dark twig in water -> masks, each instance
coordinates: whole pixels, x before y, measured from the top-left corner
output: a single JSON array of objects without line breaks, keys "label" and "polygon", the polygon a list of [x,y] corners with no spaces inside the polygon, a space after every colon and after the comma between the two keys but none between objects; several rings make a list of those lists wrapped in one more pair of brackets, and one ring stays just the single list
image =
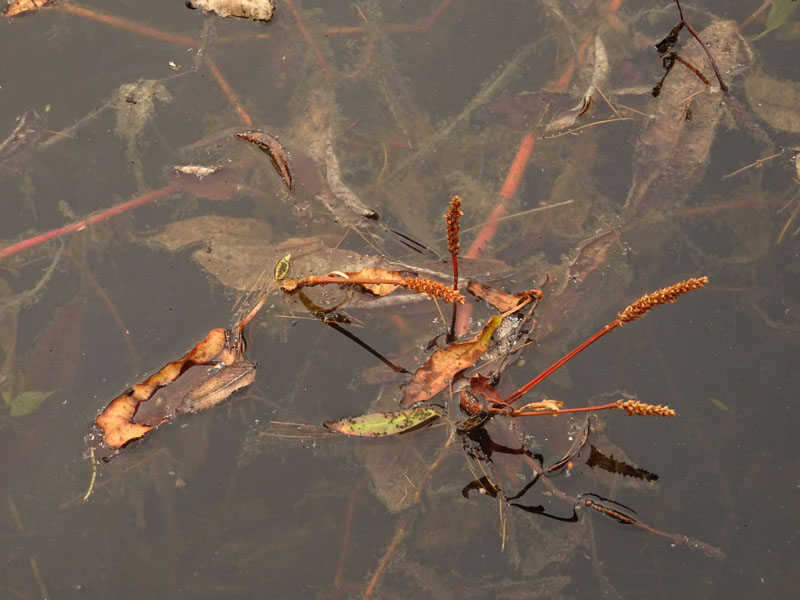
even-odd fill
[{"label": "dark twig in water", "polygon": [[712,68],[719,83],[721,91],[728,93],[728,87],[724,82],[715,60],[709,49],[692,25],[687,21],[682,10],[679,0],[674,0],[679,12],[680,21],[663,40],[656,44],[656,48],[660,54],[664,54],[672,48],[677,42],[678,36],[681,30],[685,27],[701,46],[706,54],[711,64]]}]

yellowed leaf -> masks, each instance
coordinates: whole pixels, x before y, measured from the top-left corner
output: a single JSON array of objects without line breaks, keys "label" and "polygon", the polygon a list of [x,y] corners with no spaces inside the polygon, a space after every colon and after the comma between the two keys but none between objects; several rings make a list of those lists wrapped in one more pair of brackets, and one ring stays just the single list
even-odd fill
[{"label": "yellowed leaf", "polygon": [[15,0],[9,3],[3,12],[4,16],[10,17],[28,12],[36,11],[41,7],[51,2],[53,0]]}]

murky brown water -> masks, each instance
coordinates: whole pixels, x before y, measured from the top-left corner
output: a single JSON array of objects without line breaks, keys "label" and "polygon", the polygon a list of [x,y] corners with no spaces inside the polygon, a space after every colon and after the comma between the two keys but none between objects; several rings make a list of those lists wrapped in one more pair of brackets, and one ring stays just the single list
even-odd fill
[{"label": "murky brown water", "polygon": [[[362,597],[380,570],[373,598],[790,597],[796,584],[799,464],[794,457],[798,332],[798,212],[796,104],[777,99],[778,121],[746,99],[743,74],[723,73],[732,91],[721,108],[663,95],[685,119],[675,157],[702,136],[711,136],[707,169],[655,155],[651,168],[675,177],[655,179],[658,202],[627,202],[633,179],[642,180],[647,116],[660,106],[646,92],[663,74],[653,46],[677,21],[675,8],[626,1],[616,16],[601,2],[517,3],[448,2],[279,2],[270,24],[206,17],[182,4],[147,1],[112,6],[66,3],[0,24],[0,144],[23,121],[17,136],[0,149],[0,249],[173,184],[166,167],[190,163],[227,167],[228,179],[196,185],[0,260],[0,596],[9,598],[231,598]],[[581,508],[577,522],[563,522],[507,507],[504,551],[497,499],[460,491],[476,477],[457,439],[442,452],[450,430],[442,425],[394,439],[339,439],[308,429],[297,439],[270,421],[311,424],[366,412],[377,397],[390,407],[404,378],[364,381],[378,361],[347,339],[274,295],[248,332],[248,358],[260,363],[255,383],[218,407],[165,425],[99,468],[92,496],[82,501],[92,475],[85,439],[98,412],[129,386],[183,355],[212,328],[230,326],[239,282],[273,269],[275,246],[292,237],[343,235],[317,198],[328,135],[345,183],[389,225],[444,253],[442,212],[453,193],[464,197],[462,248],[466,250],[494,204],[525,132],[536,135],[535,148],[507,213],[572,202],[507,220],[483,253],[502,287],[514,291],[546,283],[535,347],[503,377],[501,393],[510,393],[646,292],[694,275],[708,274],[711,285],[620,329],[592,347],[530,395],[582,406],[630,396],[677,409],[675,419],[627,417],[619,411],[600,413],[588,443],[659,476],[655,485],[587,468],[588,445],[570,475],[553,480],[567,494],[593,493],[633,508],[641,522],[721,548],[724,560]],[[601,86],[624,119],[548,140],[545,125],[574,107],[598,69],[579,71],[565,93],[556,93],[557,80],[586,37],[596,34],[603,40],[610,68]],[[352,332],[411,371],[421,362],[423,344],[444,330],[436,308],[423,304],[352,313],[367,325]],[[772,82],[800,82],[793,41],[779,31],[751,44],[754,56],[737,55],[736,65],[756,64]],[[266,156],[230,135],[247,120],[279,136],[291,153],[296,188],[289,193]],[[557,417],[525,422],[534,449],[556,461],[582,420]],[[761,4],[741,1],[686,11],[699,31],[715,17],[741,22]],[[190,223],[186,240],[152,237],[169,225],[213,214],[241,227],[234,237]],[[573,510],[539,483],[520,502],[566,519]],[[415,264],[430,262],[375,226],[364,235],[394,257]],[[616,230],[578,277],[567,270],[585,239]],[[616,117],[598,96],[575,126]],[[518,467],[509,477],[521,488],[529,474],[523,464],[498,457],[497,468]],[[663,85],[700,85],[680,64]],[[352,232],[341,247],[359,253],[375,252]],[[396,475],[393,489],[374,489],[382,471]],[[759,169],[728,173],[786,148]],[[757,21],[743,32],[751,39],[765,27]],[[224,94],[215,67],[232,91]]]}]

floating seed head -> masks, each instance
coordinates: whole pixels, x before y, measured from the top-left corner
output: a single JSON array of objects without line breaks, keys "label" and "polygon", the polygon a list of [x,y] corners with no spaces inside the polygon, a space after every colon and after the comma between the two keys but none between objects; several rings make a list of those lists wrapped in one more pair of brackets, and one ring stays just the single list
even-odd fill
[{"label": "floating seed head", "polygon": [[625,411],[630,416],[634,414],[646,416],[653,416],[672,417],[676,415],[675,411],[667,406],[649,404],[634,400],[629,400],[625,401],[621,399],[616,402],[616,407]]},{"label": "floating seed head", "polygon": [[418,293],[424,293],[432,298],[439,298],[448,303],[464,303],[465,299],[463,295],[444,284],[430,279],[422,278],[405,278],[400,285],[413,292]]},{"label": "floating seed head", "polygon": [[660,289],[648,294],[646,294],[630,305],[625,310],[618,314],[618,322],[623,323],[632,321],[641,317],[648,311],[658,305],[672,303],[676,301],[677,297],[689,291],[703,287],[708,282],[708,278],[704,276],[699,278],[691,278],[668,287]]}]

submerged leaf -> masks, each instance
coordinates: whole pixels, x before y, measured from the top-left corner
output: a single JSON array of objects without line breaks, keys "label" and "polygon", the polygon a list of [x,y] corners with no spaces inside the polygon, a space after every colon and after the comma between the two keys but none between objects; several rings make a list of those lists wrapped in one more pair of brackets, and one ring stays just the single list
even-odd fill
[{"label": "submerged leaf", "polygon": [[766,30],[760,35],[762,36],[769,32],[779,28],[785,23],[797,5],[797,0],[774,0],[766,21]]},{"label": "submerged leaf", "polygon": [[754,112],[776,130],[800,133],[800,89],[800,83],[772,78],[760,72],[754,72],[745,79],[745,90],[749,105]]},{"label": "submerged leaf", "polygon": [[481,332],[468,341],[458,343],[436,350],[414,374],[406,387],[401,403],[402,406],[409,406],[417,402],[428,400],[446,388],[448,384],[457,374],[473,365],[488,348],[493,334],[503,320],[503,314],[492,317]]},{"label": "submerged leaf", "polygon": [[9,416],[14,417],[21,417],[29,414],[35,411],[54,391],[38,391],[30,390],[19,394],[8,402],[9,410]]},{"label": "submerged leaf", "polygon": [[[633,164],[633,180],[627,196],[626,207],[631,212],[646,206],[661,211],[667,211],[687,198],[704,173],[709,160],[710,152],[723,112],[718,85],[705,85],[693,71],[682,67],[671,70],[656,104],[655,111],[638,141]],[[752,50],[739,32],[737,24],[731,21],[718,21],[708,26],[699,34],[714,57],[719,70],[724,76],[729,87],[732,83],[732,77],[752,62]],[[692,39],[687,41],[679,53],[682,58],[708,75],[713,72],[704,49]],[[686,109],[691,109],[692,121],[686,121]]]},{"label": "submerged leaf", "polygon": [[270,269],[288,254],[291,254],[291,271],[294,276],[302,277],[318,273],[328,273],[333,270],[355,271],[370,266],[376,266],[385,262],[381,257],[360,255],[356,252],[335,247],[341,238],[335,235],[325,235],[302,238],[291,238],[273,246],[270,242],[274,237],[268,224],[255,219],[207,215],[169,224],[160,232],[147,238],[147,243],[171,251],[179,251],[194,246],[202,246],[193,253],[193,258],[199,265],[223,284],[238,290],[248,291],[257,277],[265,268]]},{"label": "submerged leaf", "polygon": [[435,410],[430,408],[420,407],[411,409],[392,412],[377,412],[338,421],[326,421],[322,424],[327,428],[347,435],[379,437],[407,432],[430,422],[441,415]]},{"label": "submerged leaf", "polygon": [[242,360],[243,342],[239,329],[229,330],[220,328],[210,331],[208,335],[180,360],[169,363],[142,383],[134,385],[110,403],[96,419],[97,426],[101,429],[105,445],[112,449],[118,449],[131,441],[138,439],[153,429],[177,415],[204,410],[225,399],[235,391],[250,384],[254,380],[256,364]]}]

